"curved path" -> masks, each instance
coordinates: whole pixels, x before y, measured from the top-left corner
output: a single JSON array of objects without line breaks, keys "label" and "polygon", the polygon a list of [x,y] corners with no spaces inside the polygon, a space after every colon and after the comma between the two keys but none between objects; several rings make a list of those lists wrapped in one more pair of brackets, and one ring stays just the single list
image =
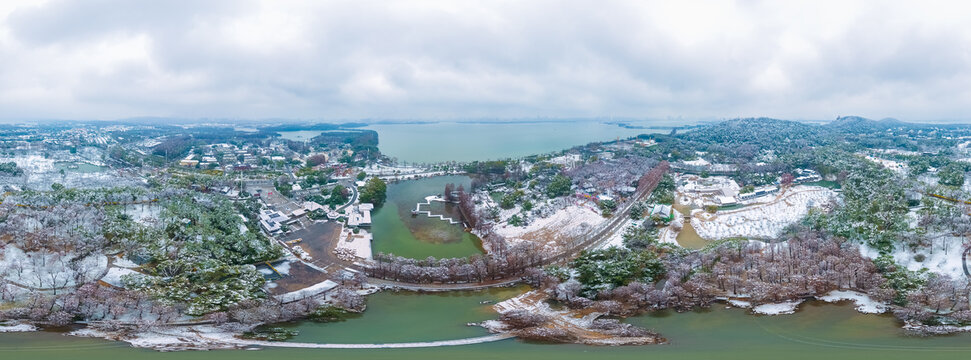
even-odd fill
[{"label": "curved path", "polygon": [[240,341],[239,344],[244,345],[251,345],[269,347],[306,348],[333,349],[369,349],[392,348],[423,348],[432,347],[455,346],[476,344],[492,342],[513,338],[514,336],[510,334],[497,334],[486,336],[454,340],[448,340],[424,342],[394,343],[352,344],[333,344],[289,342],[249,341]]}]

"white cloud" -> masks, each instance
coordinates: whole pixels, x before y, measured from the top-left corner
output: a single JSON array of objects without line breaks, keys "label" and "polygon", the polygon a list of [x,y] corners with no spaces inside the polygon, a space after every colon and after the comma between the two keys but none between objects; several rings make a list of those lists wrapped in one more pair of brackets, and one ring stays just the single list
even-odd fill
[{"label": "white cloud", "polygon": [[768,1],[462,1],[164,1],[95,0],[79,2],[53,0],[45,3],[0,1],[0,107],[4,118],[115,118],[135,116],[222,117],[366,118],[561,117],[606,116],[710,118],[744,116],[768,116],[803,119],[828,119],[847,114],[915,120],[967,121],[971,104],[971,24],[966,19],[971,2]]}]

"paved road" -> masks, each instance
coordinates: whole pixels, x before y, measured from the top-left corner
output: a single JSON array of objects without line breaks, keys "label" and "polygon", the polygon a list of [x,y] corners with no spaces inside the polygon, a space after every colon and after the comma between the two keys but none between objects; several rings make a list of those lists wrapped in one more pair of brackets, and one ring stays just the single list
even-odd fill
[{"label": "paved road", "polygon": [[349,202],[341,206],[336,209],[337,213],[342,211],[349,206],[355,203],[357,200],[359,193],[356,186],[352,183],[344,186],[347,188],[352,192],[352,195]]},{"label": "paved road", "polygon": [[499,341],[515,337],[509,334],[497,334],[493,335],[471,338],[461,339],[423,342],[393,343],[353,344],[334,344],[287,342],[251,341],[241,339],[236,342],[241,345],[249,345],[269,347],[307,348],[330,349],[372,349],[395,348],[423,348],[432,347],[455,346],[476,344]]},{"label": "paved road", "polygon": [[437,292],[438,291],[453,291],[478,290],[495,287],[501,287],[514,285],[520,282],[519,278],[506,279],[477,283],[432,284],[423,284],[403,283],[395,281],[373,278],[369,278],[368,281],[369,284],[384,288],[390,288],[403,290]]}]

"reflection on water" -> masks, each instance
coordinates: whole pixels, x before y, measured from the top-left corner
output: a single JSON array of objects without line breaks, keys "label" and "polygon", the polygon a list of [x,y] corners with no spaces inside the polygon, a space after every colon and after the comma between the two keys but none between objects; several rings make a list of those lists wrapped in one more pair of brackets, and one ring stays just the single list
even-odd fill
[{"label": "reflection on water", "polygon": [[[467,188],[471,186],[471,179],[465,176],[440,176],[430,178],[402,181],[389,184],[386,203],[372,214],[372,229],[374,236],[373,251],[388,253],[414,258],[439,257],[465,257],[482,253],[480,241],[477,237],[465,231],[463,225],[455,225],[437,218],[432,218],[422,215],[413,216],[412,211],[427,196],[442,194],[447,183],[460,184]],[[434,203],[430,206],[426,204],[423,209],[431,208],[436,213],[458,216],[456,206],[439,203]]]},{"label": "reflection on water", "polygon": [[[867,315],[856,313],[851,303],[833,304],[810,302],[802,304],[796,314],[777,316],[753,316],[743,309],[726,309],[723,304],[715,304],[709,310],[680,313],[665,311],[628,319],[630,323],[657,331],[670,341],[664,345],[609,347],[539,344],[511,340],[466,346],[410,349],[348,350],[268,348],[258,351],[229,350],[206,352],[193,351],[166,353],[130,348],[126,344],[93,339],[66,337],[56,333],[0,334],[0,354],[3,358],[40,360],[69,358],[81,360],[96,359],[234,360],[267,359],[392,359],[396,360],[461,359],[528,359],[532,360],[653,359],[705,360],[716,359],[790,359],[837,360],[886,359],[927,360],[964,358],[971,354],[971,334],[931,337],[909,337],[904,334],[898,322],[890,315]],[[396,293],[381,293],[368,299],[368,309],[363,316],[336,323],[309,323],[291,324],[301,332],[294,341],[312,341],[337,343],[404,342],[455,339],[486,334],[481,328],[466,326],[467,322],[481,321],[495,316],[489,305],[480,302],[507,299],[525,289],[516,288],[471,292],[457,292],[436,294]]]},{"label": "reflection on water", "polygon": [[709,242],[698,235],[696,231],[688,220],[691,219],[686,217],[683,228],[676,238],[676,240],[680,246],[689,249],[703,249]]},{"label": "reflection on water", "polygon": [[[626,138],[647,133],[667,133],[671,130],[639,129],[630,129],[595,121],[555,121],[557,122],[475,123],[443,122],[423,124],[378,124],[370,125],[365,128],[377,131],[379,136],[379,147],[382,153],[403,161],[432,163],[436,162],[453,161],[491,160],[531,155],[557,151],[597,141],[607,141]],[[661,125],[657,123],[644,123],[636,125]]]}]

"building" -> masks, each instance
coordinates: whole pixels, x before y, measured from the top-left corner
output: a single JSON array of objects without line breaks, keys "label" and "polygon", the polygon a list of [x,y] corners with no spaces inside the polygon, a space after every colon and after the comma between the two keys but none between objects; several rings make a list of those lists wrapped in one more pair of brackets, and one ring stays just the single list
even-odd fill
[{"label": "building", "polygon": [[665,221],[669,221],[673,220],[674,216],[671,205],[667,205],[661,204],[662,205],[657,205],[652,208],[650,212],[650,217],[656,217]]},{"label": "building", "polygon": [[716,201],[719,205],[724,206],[737,204],[735,197],[727,196],[716,196]]},{"label": "building", "polygon": [[779,188],[775,186],[767,186],[765,187],[756,188],[753,192],[741,194],[738,195],[738,199],[741,201],[746,201],[777,192]]},{"label": "building", "polygon": [[260,223],[261,227],[270,234],[274,234],[280,232],[282,224],[286,223],[290,219],[284,214],[276,210],[264,209],[259,215]]},{"label": "building", "polygon": [[363,204],[356,205],[349,208],[348,222],[348,226],[355,227],[367,227],[371,226],[371,210],[373,210],[373,204],[367,203],[361,203]]}]

